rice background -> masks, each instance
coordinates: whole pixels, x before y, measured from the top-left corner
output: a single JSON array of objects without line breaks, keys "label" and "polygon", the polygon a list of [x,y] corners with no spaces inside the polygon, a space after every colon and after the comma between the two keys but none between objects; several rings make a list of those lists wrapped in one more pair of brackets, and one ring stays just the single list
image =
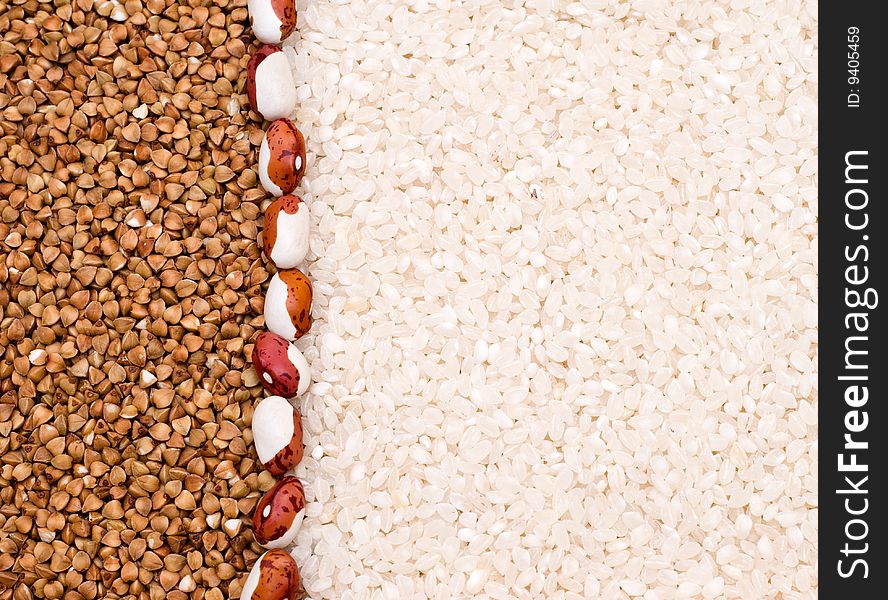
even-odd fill
[{"label": "rice background", "polygon": [[299,344],[311,363],[315,382],[303,406],[308,455],[297,471],[311,502],[294,550],[310,598],[353,599],[463,598],[528,599],[816,598],[816,547],[817,3],[777,1],[417,1],[300,0],[299,31],[287,44],[301,98],[296,118],[310,149],[304,191],[313,215],[309,275],[315,282],[314,328]]}]

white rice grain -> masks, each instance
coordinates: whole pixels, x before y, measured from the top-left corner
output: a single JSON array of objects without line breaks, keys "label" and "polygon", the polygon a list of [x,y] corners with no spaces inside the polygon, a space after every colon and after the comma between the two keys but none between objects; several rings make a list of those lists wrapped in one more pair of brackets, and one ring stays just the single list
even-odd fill
[{"label": "white rice grain", "polygon": [[494,0],[310,0],[300,3],[298,31],[286,44],[300,100],[296,119],[307,140],[308,166],[302,193],[311,206],[312,233],[308,272],[315,284],[314,326],[301,344],[316,382],[303,405],[307,454],[297,471],[310,502],[294,548],[310,598],[348,599],[417,598],[626,598],[816,598],[816,176],[816,3],[716,2]]}]

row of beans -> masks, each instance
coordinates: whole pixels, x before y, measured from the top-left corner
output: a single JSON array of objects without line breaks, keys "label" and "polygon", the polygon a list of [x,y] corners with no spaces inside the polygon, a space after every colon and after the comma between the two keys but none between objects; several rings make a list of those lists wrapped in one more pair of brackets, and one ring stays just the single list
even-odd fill
[{"label": "row of beans", "polygon": [[267,331],[260,334],[255,342],[252,360],[264,387],[271,395],[262,400],[254,410],[252,428],[257,454],[264,467],[280,479],[257,504],[252,520],[255,540],[268,550],[256,562],[249,574],[240,596],[242,600],[295,600],[301,588],[299,568],[286,548],[294,541],[304,516],[305,498],[303,485],[295,476],[287,475],[302,459],[304,452],[301,414],[290,402],[305,393],[311,380],[308,362],[293,342],[307,332],[311,324],[312,285],[297,267],[304,259],[309,249],[309,207],[294,193],[304,174],[306,160],[304,136],[289,118],[296,108],[296,89],[290,64],[280,45],[296,29],[296,0],[247,0],[253,34],[264,44],[253,54],[248,64],[248,94],[251,108],[269,122],[259,151],[259,178],[266,191],[276,197],[264,214],[263,251],[276,268],[266,293],[264,313]]}]

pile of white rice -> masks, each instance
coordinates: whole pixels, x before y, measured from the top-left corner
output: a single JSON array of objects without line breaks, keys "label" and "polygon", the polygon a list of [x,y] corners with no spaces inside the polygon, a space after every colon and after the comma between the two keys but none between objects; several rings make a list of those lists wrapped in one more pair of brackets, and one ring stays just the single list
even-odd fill
[{"label": "pile of white rice", "polygon": [[816,168],[816,2],[616,0],[300,0],[299,32],[287,43],[302,100],[296,118],[309,144],[306,197],[311,203],[315,326],[299,343],[312,365],[315,383],[304,407],[307,455],[299,470],[311,505],[294,549],[311,599],[529,599],[816,598]]}]

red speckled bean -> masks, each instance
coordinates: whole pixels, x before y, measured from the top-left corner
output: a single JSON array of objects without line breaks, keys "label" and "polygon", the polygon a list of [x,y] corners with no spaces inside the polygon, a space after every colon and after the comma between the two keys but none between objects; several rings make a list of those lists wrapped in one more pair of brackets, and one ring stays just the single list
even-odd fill
[{"label": "red speckled bean", "polygon": [[258,374],[263,387],[272,394],[286,398],[292,398],[303,394],[308,388],[310,384],[310,370],[306,360],[298,348],[280,336],[271,332],[263,332],[256,339],[252,354],[252,363]]},{"label": "red speckled bean", "polygon": [[280,549],[273,549],[260,556],[250,571],[241,593],[241,600],[296,600],[299,594],[301,585],[301,579],[298,567],[295,561],[288,552]]},{"label": "red speckled bean", "polygon": [[279,44],[288,37],[296,28],[297,7],[296,0],[248,0],[248,7],[251,25],[254,35],[261,43]]},{"label": "red speckled bean", "polygon": [[261,144],[259,154],[259,179],[266,191],[276,196],[292,193],[296,188],[305,173],[306,161],[306,151],[304,137],[294,123],[288,119],[277,119],[268,126]]},{"label": "red speckled bean", "polygon": [[289,476],[282,479],[264,495],[257,505],[253,517],[253,530],[255,540],[261,545],[267,548],[284,548],[294,541],[303,520],[306,501],[302,483],[295,477]]},{"label": "red speckled bean", "polygon": [[291,341],[296,340],[307,332],[311,325],[311,316],[312,286],[307,277],[297,269],[287,269],[280,271],[273,276],[268,288],[265,299],[264,314],[267,328],[273,332]]},{"label": "red speckled bean", "polygon": [[251,57],[247,66],[247,91],[251,109],[267,120],[272,120],[287,117],[294,111],[297,101],[297,94],[291,66],[289,61],[281,49],[269,44],[260,47]]},{"label": "red speckled bean", "polygon": [[295,467],[302,459],[304,454],[303,433],[300,413],[285,399],[279,396],[271,396],[259,402],[253,414],[252,429],[254,442],[260,462],[274,475],[280,475]]}]

